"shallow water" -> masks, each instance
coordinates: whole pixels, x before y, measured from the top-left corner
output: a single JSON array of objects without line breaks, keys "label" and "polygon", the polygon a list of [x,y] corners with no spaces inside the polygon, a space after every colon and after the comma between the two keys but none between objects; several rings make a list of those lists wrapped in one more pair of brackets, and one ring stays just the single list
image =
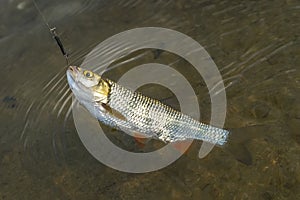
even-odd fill
[{"label": "shallow water", "polygon": [[[201,1],[142,1],[138,0],[120,1],[99,1],[83,0],[47,1],[39,0],[37,3],[51,26],[56,26],[59,35],[66,49],[70,54],[70,62],[75,65],[80,65],[87,54],[102,41],[113,35],[126,30],[139,27],[163,27],[176,30],[190,36],[204,46],[216,64],[223,78],[226,89],[227,101],[227,111],[225,127],[233,133],[228,145],[223,148],[215,147],[211,153],[202,160],[197,156],[201,141],[194,141],[186,154],[169,166],[158,171],[142,174],[133,174],[120,172],[105,166],[91,156],[81,142],[75,128],[70,108],[71,96],[65,76],[66,62],[59,49],[30,0],[11,0],[0,2],[0,60],[1,64],[0,141],[0,199],[210,199],[300,199],[300,94],[300,57],[299,35],[300,31],[300,2],[295,0],[277,1]],[[195,76],[190,64],[176,55],[154,49],[146,49],[133,53],[113,62],[111,66],[118,66],[104,74],[115,81],[125,72],[137,65],[152,62],[170,65],[184,74],[193,87],[199,100],[201,112],[201,121],[210,121],[210,100],[207,88],[201,76]],[[146,85],[139,90],[179,109],[178,102],[172,93],[164,88],[153,85]],[[133,151],[141,151],[132,138],[106,127],[108,135],[113,142],[122,148]],[[163,144],[151,140],[142,151],[149,151]],[[114,53],[112,49],[105,53],[109,55]]]}]

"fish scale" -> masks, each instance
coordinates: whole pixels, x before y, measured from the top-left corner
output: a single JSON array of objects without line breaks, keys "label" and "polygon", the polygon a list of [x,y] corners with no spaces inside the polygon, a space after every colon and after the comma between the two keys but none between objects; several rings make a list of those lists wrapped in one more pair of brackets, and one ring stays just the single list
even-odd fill
[{"label": "fish scale", "polygon": [[104,114],[97,116],[98,120],[103,122],[108,125],[115,127],[122,130],[123,129],[135,132],[151,137],[157,138],[165,142],[170,142],[181,141],[191,139],[196,139],[220,145],[225,145],[229,132],[226,130],[207,125],[197,121],[190,117],[170,107],[163,104],[159,101],[145,96],[139,93],[130,90],[110,80],[106,80],[110,86],[110,91],[107,105],[124,116],[126,119],[120,119],[112,115]]}]

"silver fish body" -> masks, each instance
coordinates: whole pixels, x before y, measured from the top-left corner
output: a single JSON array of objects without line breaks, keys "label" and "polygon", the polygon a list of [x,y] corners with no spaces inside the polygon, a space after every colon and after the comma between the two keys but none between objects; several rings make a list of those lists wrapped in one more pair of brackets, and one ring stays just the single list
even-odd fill
[{"label": "silver fish body", "polygon": [[145,96],[139,93],[130,90],[108,79],[104,79],[99,75],[91,71],[71,65],[67,71],[67,78],[71,89],[77,100],[95,117],[103,123],[121,130],[128,131],[142,135],[158,139],[165,142],[171,142],[195,139],[201,140],[215,144],[225,145],[229,132],[225,130],[204,124],[164,104],[159,101]]},{"label": "silver fish body", "polygon": [[107,104],[113,110],[123,115],[125,119],[120,119],[108,113],[104,115],[100,108],[94,115],[98,118],[98,120],[108,125],[122,130],[123,129],[135,132],[155,138],[165,142],[170,142],[181,141],[191,139],[197,139],[220,145],[225,145],[229,132],[225,130],[201,123],[186,115],[170,107],[165,105],[159,101],[145,96],[139,93],[130,90],[112,81],[107,80],[110,86],[110,91]]}]

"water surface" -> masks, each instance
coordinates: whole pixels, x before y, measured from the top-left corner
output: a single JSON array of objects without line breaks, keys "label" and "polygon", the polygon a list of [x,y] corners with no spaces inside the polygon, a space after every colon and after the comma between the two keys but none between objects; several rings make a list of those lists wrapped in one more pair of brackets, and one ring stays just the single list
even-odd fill
[{"label": "water surface", "polygon": [[[138,0],[118,1],[67,0],[63,1],[36,1],[51,26],[57,26],[57,31],[66,49],[70,54],[70,62],[75,65],[80,65],[84,58],[98,43],[115,34],[133,28],[150,26],[169,28],[183,33],[191,37],[204,46],[218,67],[224,80],[227,96],[227,113],[225,127],[234,133],[227,147],[214,149],[206,158],[200,160],[197,156],[201,141],[195,141],[187,153],[170,166],[155,172],[143,174],[130,174],[117,171],[107,167],[96,160],[88,153],[78,137],[70,110],[71,96],[65,77],[66,63],[45,25],[30,0],[9,0],[0,2],[0,60],[1,64],[0,141],[0,199],[253,199],[300,199],[300,133],[300,75],[299,71],[300,59],[299,35],[300,31],[300,2],[295,0],[277,1],[185,1],[181,0],[169,1],[142,1]],[[207,122],[210,118],[210,99],[203,79],[193,73],[190,64],[176,55],[151,49],[144,49],[112,63],[119,66],[105,75],[116,80],[127,70],[137,65],[152,62],[170,65],[179,70],[188,78],[198,97],[201,111],[201,120]],[[174,107],[179,109],[177,99],[167,89],[151,85],[146,85],[140,89],[144,93],[157,98]],[[123,148],[134,151],[141,151],[133,139],[108,128],[110,139]],[[161,143],[149,142],[150,146],[161,145]]]}]

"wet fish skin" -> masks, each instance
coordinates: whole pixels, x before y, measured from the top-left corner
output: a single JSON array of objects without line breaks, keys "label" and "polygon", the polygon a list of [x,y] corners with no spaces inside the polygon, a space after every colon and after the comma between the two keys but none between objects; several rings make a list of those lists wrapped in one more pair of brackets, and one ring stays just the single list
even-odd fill
[{"label": "wet fish skin", "polygon": [[126,127],[128,126],[131,130],[148,135],[149,136],[155,137],[165,142],[172,142],[190,139],[197,139],[221,145],[224,145],[229,132],[225,130],[214,127],[201,123],[186,115],[164,104],[159,101],[130,90],[109,80],[107,80],[111,86],[111,90],[108,100],[108,105],[115,110],[123,114],[127,120],[124,122]]},{"label": "wet fish skin", "polygon": [[[171,142],[189,140],[194,139],[201,140],[215,144],[224,145],[228,137],[229,132],[226,130],[214,127],[200,122],[164,104],[159,101],[130,90],[108,79],[104,79],[100,76],[90,71],[77,67],[78,71],[74,67],[67,70],[68,81],[70,86],[78,101],[92,114],[101,122],[117,129],[127,131],[138,133],[145,136],[155,138],[165,142]],[[93,74],[95,80],[85,80],[91,78],[84,76],[85,74]]]}]

